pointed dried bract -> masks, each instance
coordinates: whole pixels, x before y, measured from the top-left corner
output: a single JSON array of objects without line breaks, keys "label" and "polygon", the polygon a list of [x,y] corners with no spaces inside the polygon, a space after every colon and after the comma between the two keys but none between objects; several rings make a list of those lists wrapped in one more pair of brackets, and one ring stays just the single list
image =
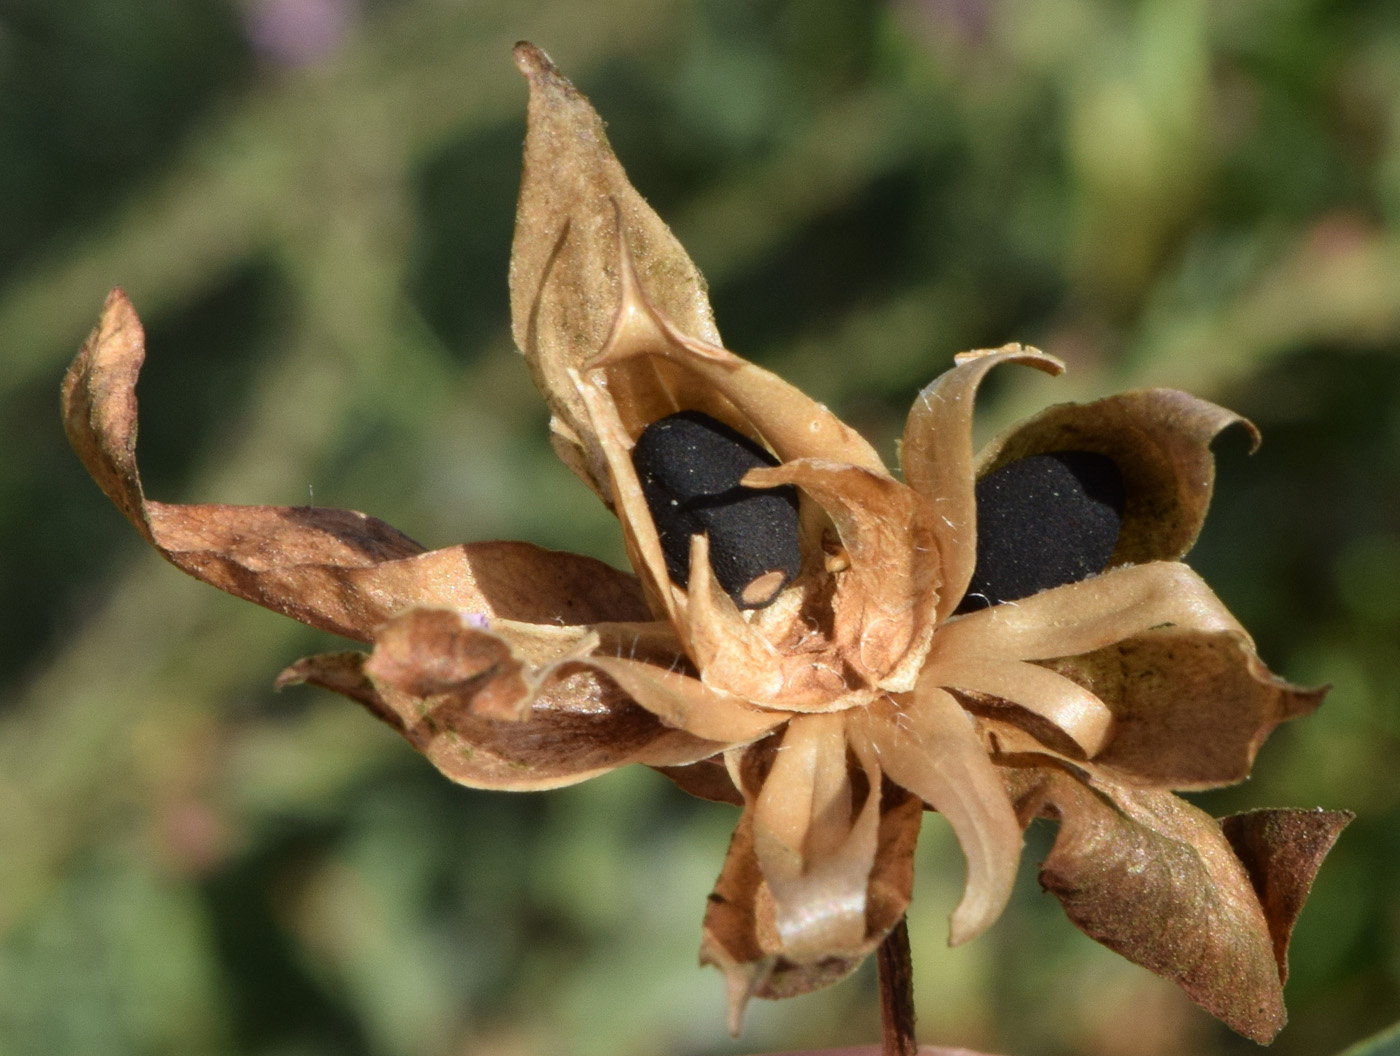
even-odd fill
[{"label": "pointed dried bract", "polygon": [[[902,484],[861,436],[791,385],[721,346],[698,269],[626,178],[591,107],[538,48],[521,43],[515,54],[531,97],[510,281],[514,337],[552,413],[551,443],[617,514],[635,574],[521,543],[478,541],[429,552],[395,529],[357,512],[305,508],[166,504],[146,499],[136,466],[136,382],[145,351],[140,322],[119,290],[64,379],[63,414],[73,447],[103,490],[160,554],[196,578],[299,620],[371,645],[372,651],[306,657],[278,679],[320,685],[364,704],[455,782],[487,789],[551,789],[633,762],[654,766],[692,793],[744,808],[705,918],[701,957],[725,973],[734,1030],[749,998],[797,995],[841,979],[884,940],[910,902],[914,847],[925,806],[946,817],[967,857],[966,887],[950,924],[954,944],[991,927],[1011,896],[1025,825],[1038,813],[1058,819],[1060,832],[1040,878],[1088,934],[1184,987],[1197,1002],[1249,1037],[1266,1041],[1280,1028],[1288,936],[1322,858],[1347,816],[1276,810],[1215,822],[1171,793],[1242,781],[1274,726],[1315,709],[1323,694],[1272,677],[1245,632],[1182,558],[1199,530],[1213,482],[1210,440],[1239,417],[1183,393],[1155,389],[1047,411],[975,454],[970,426],[977,387],[994,366],[1017,363],[1057,375],[1058,359],[1019,345],[965,354],[918,397],[905,430]],[[797,524],[729,519],[727,532],[682,530],[683,573],[672,564],[632,450],[654,424],[677,414],[750,453],[732,479],[699,498],[715,508],[766,488],[796,495]],[[1117,533],[1073,552],[1100,558],[1064,572],[987,567],[1049,537],[1072,549],[1078,524]],[[978,485],[1011,466],[1029,489],[1043,471],[1058,474],[1037,500],[1035,523],[1005,519],[1021,506]],[[736,551],[800,555],[737,586],[715,571]],[[976,582],[1003,582],[999,596],[967,597]],[[796,532],[776,546],[752,532]],[[667,507],[666,531],[688,522]]]},{"label": "pointed dried bract", "polygon": [[1293,927],[1310,891],[1317,872],[1341,832],[1354,817],[1350,811],[1300,810],[1279,809],[1253,811],[1223,818],[1220,823],[1225,836],[1248,872],[1268,921],[1281,984],[1286,981],[1288,974],[1287,953]]},{"label": "pointed dried bract", "polygon": [[541,50],[524,41],[515,47],[515,62],[530,84],[528,127],[510,270],[513,330],[517,346],[525,355],[537,384],[563,429],[556,433],[562,443],[579,445],[583,456],[580,464],[594,488],[606,487],[606,466],[582,402],[569,376],[602,348],[617,315],[621,279],[617,248],[623,225],[640,274],[656,292],[658,308],[686,334],[714,345],[720,344],[703,279],[671,232],[632,187],[608,143],[602,120]]},{"label": "pointed dried bract", "polygon": [[1262,1044],[1270,1041],[1286,1021],[1280,980],[1267,921],[1247,873],[1211,817],[1170,793],[1087,784],[1060,773],[1048,773],[1044,793],[1047,810],[1061,821],[1058,837],[1039,874],[1042,885],[1058,897],[1071,919],[1087,934],[1134,961],[1178,983],[1200,1005],[1240,1033]]}]

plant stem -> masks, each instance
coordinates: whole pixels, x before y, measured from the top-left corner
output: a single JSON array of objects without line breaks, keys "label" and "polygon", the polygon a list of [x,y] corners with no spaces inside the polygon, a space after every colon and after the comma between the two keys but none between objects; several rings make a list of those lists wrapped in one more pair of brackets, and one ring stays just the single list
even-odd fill
[{"label": "plant stem", "polygon": [[878,948],[877,959],[883,1031],[882,1056],[917,1056],[917,1045],[914,1032],[915,1018],[912,983],[912,967],[906,918],[902,918]]}]

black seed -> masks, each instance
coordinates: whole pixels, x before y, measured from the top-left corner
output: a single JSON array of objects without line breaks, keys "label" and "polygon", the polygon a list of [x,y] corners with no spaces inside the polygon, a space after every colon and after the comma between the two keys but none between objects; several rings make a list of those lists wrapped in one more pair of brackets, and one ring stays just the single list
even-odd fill
[{"label": "black seed", "polygon": [[1081,580],[1103,571],[1117,545],[1124,505],[1124,487],[1120,470],[1112,458],[1093,452],[1065,451],[1029,456],[1010,463],[978,480],[975,489],[977,516],[977,560],[971,582],[957,612],[965,612],[1029,596],[1047,589]]},{"label": "black seed", "polygon": [[[660,538],[670,578],[683,587],[689,584],[691,535],[708,534],[711,566],[717,582],[741,608],[760,608],[769,603],[800,569],[797,491],[791,484],[763,490],[743,487],[738,482],[752,468],[776,465],[777,460],[754,441],[704,413],[686,410],[648,424],[633,448],[632,460]],[[745,597],[745,589],[759,577],[772,573],[759,596]]]}]

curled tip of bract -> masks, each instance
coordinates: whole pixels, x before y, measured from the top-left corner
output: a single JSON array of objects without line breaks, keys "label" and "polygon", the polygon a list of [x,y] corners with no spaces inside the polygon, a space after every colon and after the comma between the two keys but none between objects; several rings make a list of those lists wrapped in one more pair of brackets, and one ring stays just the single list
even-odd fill
[{"label": "curled tip of bract", "polygon": [[96,483],[148,540],[154,542],[135,458],[137,409],[135,386],[145,355],[145,334],[133,306],[119,286],[108,293],[99,321],[66,373],[61,390],[62,415],[69,442]]},{"label": "curled tip of bract", "polygon": [[518,69],[527,76],[558,75],[557,68],[545,52],[529,41],[520,41],[513,47],[513,56]]},{"label": "curled tip of bract", "polygon": [[1064,362],[1039,350],[1012,343],[999,348],[968,351],[955,356],[956,366],[938,377],[921,391],[909,413],[901,447],[901,461],[907,483],[937,509],[933,523],[943,567],[937,614],[939,621],[951,614],[963,596],[974,569],[976,536],[975,463],[972,435],[972,418],[977,389],[993,367],[1003,363],[1018,363],[1055,376],[1063,372]]},{"label": "curled tip of bract", "polygon": [[1293,928],[1307,898],[1321,864],[1342,831],[1355,816],[1349,811],[1284,809],[1257,810],[1220,819],[1221,828],[1250,877],[1268,922],[1281,983],[1288,979],[1287,954]]},{"label": "curled tip of bract", "polygon": [[1057,376],[1065,371],[1066,366],[1063,360],[1036,347],[1013,342],[996,348],[974,349],[955,354],[954,358],[956,365],[961,366],[984,359],[992,358],[994,362],[1001,361],[1014,361],[1033,366],[1053,376]]}]

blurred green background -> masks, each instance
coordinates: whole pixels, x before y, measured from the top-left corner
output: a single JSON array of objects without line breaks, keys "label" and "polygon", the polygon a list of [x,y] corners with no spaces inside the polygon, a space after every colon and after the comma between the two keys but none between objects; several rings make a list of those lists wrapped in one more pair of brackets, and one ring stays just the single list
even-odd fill
[{"label": "blurred green background", "polygon": [[[982,406],[988,431],[1046,404],[1149,383],[1183,386],[1252,416],[1266,436],[1257,456],[1224,438],[1214,513],[1193,559],[1288,678],[1336,685],[1319,714],[1274,736],[1248,785],[1199,798],[1215,814],[1269,804],[1356,810],[1297,930],[1280,1056],[1323,1056],[1400,1017],[1400,66],[1400,7],[1385,0],[691,0],[5,0],[0,6],[0,936],[0,1054],[255,1054],[259,1056],[703,1056],[876,1039],[873,972],[788,1004],[757,1003],[738,1042],[725,1037],[719,973],[694,966],[701,915],[736,813],[687,799],[651,771],[629,770],[565,791],[523,797],[457,789],[353,704],[307,688],[270,692],[279,668],[334,641],[201,586],[160,562],[91,484],[66,446],[55,407],[59,377],[113,285],[125,286],[149,328],[140,454],[153,498],[346,506],[376,513],[429,546],[502,536],[623,560],[614,523],[547,450],[544,411],[508,338],[506,275],[526,97],[509,46],[533,38],[593,97],[625,166],[706,272],[727,345],[806,387],[872,436],[891,459],[907,405],[957,350],[1021,339],[1066,358],[1068,378],[998,377]],[[957,951],[943,945],[962,862],[940,818],[927,820],[911,919],[922,1039],[1021,1056],[1225,1056],[1253,1051],[1166,984],[1081,937],[1033,878],[1053,830],[1034,826],[1015,903],[990,934]]]}]

